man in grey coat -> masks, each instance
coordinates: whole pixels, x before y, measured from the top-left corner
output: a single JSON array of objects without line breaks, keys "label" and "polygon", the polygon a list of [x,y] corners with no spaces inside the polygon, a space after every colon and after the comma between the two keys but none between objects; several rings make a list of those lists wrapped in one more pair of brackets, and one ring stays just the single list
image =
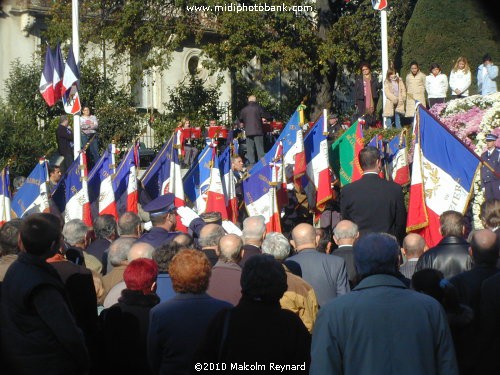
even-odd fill
[{"label": "man in grey coat", "polygon": [[335,299],[321,308],[313,332],[310,374],[377,375],[406,375],[435,374],[458,375],[458,370],[453,343],[446,316],[439,302],[424,294],[410,290],[399,280],[395,277],[399,258],[399,245],[393,236],[382,233],[371,233],[360,238],[354,245],[354,254],[356,266],[362,280],[349,294]]},{"label": "man in grey coat", "polygon": [[319,305],[323,306],[328,302],[337,296],[342,295],[350,291],[345,262],[341,257],[320,253],[316,249],[318,243],[315,230],[312,225],[305,223],[300,223],[293,230],[291,244],[294,248],[297,254],[289,258],[286,263],[288,267],[292,262],[300,266],[302,278],[312,286],[316,294]]}]

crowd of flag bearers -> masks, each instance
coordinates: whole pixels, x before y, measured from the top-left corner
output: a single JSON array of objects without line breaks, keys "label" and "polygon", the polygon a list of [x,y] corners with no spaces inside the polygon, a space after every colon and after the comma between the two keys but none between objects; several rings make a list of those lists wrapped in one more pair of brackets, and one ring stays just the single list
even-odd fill
[{"label": "crowd of flag bearers", "polygon": [[[87,170],[86,151],[82,150],[52,191],[48,190],[48,161],[41,158],[20,190],[10,199],[8,166],[2,170],[0,213],[3,222],[13,217],[22,217],[34,212],[57,210],[66,220],[80,219],[91,226],[92,218],[104,214],[110,214],[116,217],[127,211],[138,212],[139,206],[167,193],[174,194],[176,207],[189,206],[198,214],[214,211],[220,212],[223,219],[236,223],[242,211],[251,216],[262,215],[265,219],[267,230],[280,232],[282,215],[289,202],[290,192],[302,193],[315,223],[319,226],[320,217],[325,208],[335,197],[333,180],[342,187],[359,179],[363,175],[358,160],[359,151],[364,147],[362,124],[357,120],[332,144],[328,145],[328,122],[326,109],[307,131],[303,130],[304,118],[302,105],[291,117],[271,148],[243,177],[231,167],[238,154],[238,141],[232,137],[232,131],[225,135],[227,143],[225,148],[217,147],[217,138],[221,137],[221,130],[206,138],[205,147],[196,155],[187,172],[181,170],[185,139],[196,133],[197,128],[177,128],[138,180],[140,147],[136,143],[121,153],[120,163],[116,164],[117,150],[114,144],[109,145],[91,170]],[[408,159],[409,147],[405,130],[386,143],[376,135],[368,144],[379,149],[384,165],[380,176],[402,185],[410,185],[407,230],[420,232],[431,246],[441,239],[435,225],[441,213],[450,209],[462,212],[466,209],[473,187],[473,182],[481,161],[479,157],[468,149],[443,126],[423,107],[419,105],[414,128],[413,161],[411,179]],[[238,188],[242,194],[235,194]]]}]

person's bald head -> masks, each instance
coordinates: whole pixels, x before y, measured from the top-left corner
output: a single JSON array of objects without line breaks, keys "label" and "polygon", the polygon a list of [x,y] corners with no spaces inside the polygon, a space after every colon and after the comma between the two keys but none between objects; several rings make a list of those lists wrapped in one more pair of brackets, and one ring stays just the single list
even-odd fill
[{"label": "person's bald head", "polygon": [[317,244],[316,241],[316,232],[314,227],[310,224],[305,223],[301,223],[296,226],[292,231],[292,238],[291,243],[295,250],[296,251],[300,251],[304,249],[309,249],[314,248],[315,250]]},{"label": "person's bald head", "polygon": [[129,250],[127,259],[129,263],[130,262],[136,259],[143,258],[152,259],[152,256],[154,251],[154,247],[148,243],[144,242],[135,242]]},{"label": "person's bald head", "polygon": [[351,221],[347,220],[342,220],[337,223],[334,229],[333,236],[334,240],[337,245],[352,245],[359,236],[358,227],[356,224]]},{"label": "person's bald head", "polygon": [[410,233],[404,238],[403,242],[402,251],[405,256],[409,259],[419,258],[423,254],[427,247],[425,240],[421,235],[414,233]]},{"label": "person's bald head", "polygon": [[185,248],[190,248],[192,247],[194,243],[194,239],[188,234],[184,233],[180,233],[180,234],[173,238],[173,242],[174,242]]},{"label": "person's bald head", "polygon": [[241,250],[243,243],[240,237],[231,233],[220,238],[219,245],[219,259],[226,263],[236,263],[240,260],[241,256]]},{"label": "person's bald head", "polygon": [[476,230],[471,233],[470,240],[470,252],[475,264],[477,265],[481,264],[495,266],[497,262],[499,255],[499,243],[497,234],[489,229],[484,229],[480,230]]},{"label": "person's bald head", "polygon": [[246,218],[243,222],[243,227],[242,234],[245,244],[252,244],[260,247],[265,236],[266,231],[265,220],[263,216],[259,215],[257,216],[253,216]]},{"label": "person's bald head", "polygon": [[224,236],[225,232],[222,226],[218,224],[206,224],[201,230],[199,236],[198,242],[201,248],[210,248],[217,249],[220,238]]}]

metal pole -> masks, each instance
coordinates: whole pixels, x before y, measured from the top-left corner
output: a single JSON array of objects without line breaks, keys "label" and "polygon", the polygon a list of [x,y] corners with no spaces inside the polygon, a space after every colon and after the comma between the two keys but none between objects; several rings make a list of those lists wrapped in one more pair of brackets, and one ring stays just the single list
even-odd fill
[{"label": "metal pole", "polygon": [[[72,43],[73,51],[75,59],[77,66],[79,66],[79,44],[80,46],[79,37],[79,19],[78,0],[72,0]],[[80,115],[76,114],[73,118],[74,120],[73,125],[74,147],[74,158],[77,159],[78,155],[81,148],[80,120]]]},{"label": "metal pole", "polygon": [[[387,12],[385,9],[380,11],[381,17],[381,38],[382,60],[382,83],[384,82],[385,78],[388,68],[388,49],[387,26]],[[383,106],[384,109],[387,99],[384,90],[382,90]],[[384,129],[386,126],[385,121],[385,117],[383,117],[383,123]]]}]

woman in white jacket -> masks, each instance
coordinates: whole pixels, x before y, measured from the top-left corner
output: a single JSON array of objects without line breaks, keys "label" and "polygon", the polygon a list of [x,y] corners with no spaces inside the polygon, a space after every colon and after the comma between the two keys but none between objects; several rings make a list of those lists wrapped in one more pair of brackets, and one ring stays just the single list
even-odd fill
[{"label": "woman in white jacket", "polygon": [[446,95],[448,86],[448,80],[446,75],[441,72],[440,64],[434,63],[430,67],[431,72],[426,78],[426,88],[428,99],[429,104],[429,108],[438,103],[444,103],[446,99]]},{"label": "woman in white jacket", "polygon": [[456,61],[455,65],[450,74],[449,84],[451,89],[451,94],[453,98],[460,98],[467,97],[469,94],[468,90],[471,84],[471,73],[469,65],[467,59],[464,57],[459,57]]}]

